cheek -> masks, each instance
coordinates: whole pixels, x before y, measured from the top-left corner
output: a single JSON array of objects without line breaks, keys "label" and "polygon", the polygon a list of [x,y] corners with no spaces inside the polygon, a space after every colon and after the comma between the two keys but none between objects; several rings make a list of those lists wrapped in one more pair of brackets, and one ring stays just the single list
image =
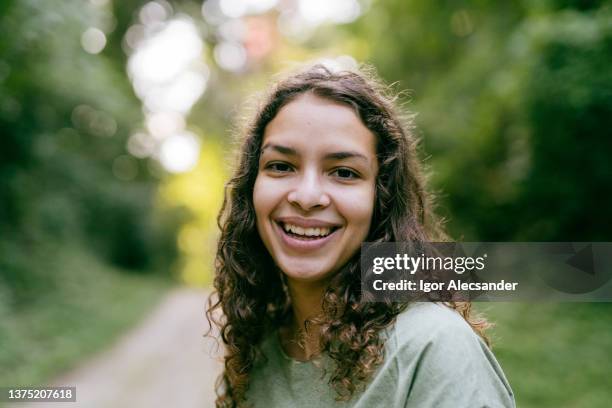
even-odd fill
[{"label": "cheek", "polygon": [[265,221],[270,213],[272,207],[271,202],[271,198],[269,197],[270,189],[265,188],[265,184],[262,179],[258,176],[255,183],[253,191],[253,203],[256,219],[256,228],[260,238],[266,247],[270,250],[269,245],[268,235],[265,225]]},{"label": "cheek", "polygon": [[279,185],[275,185],[269,178],[258,176],[255,182],[253,193],[253,203],[257,219],[257,223],[259,227],[261,221],[262,222],[271,214],[274,209],[280,202],[283,196],[282,190]]},{"label": "cheek", "polygon": [[348,224],[357,229],[368,231],[373,213],[375,196],[374,191],[374,187],[370,188],[365,188],[357,191],[353,191],[352,194],[342,194],[342,199],[339,203],[339,210],[345,218]]},{"label": "cheek", "polygon": [[263,217],[269,206],[269,198],[263,183],[260,176],[258,176],[255,183],[253,191],[253,203],[256,215],[258,227],[262,216]]}]

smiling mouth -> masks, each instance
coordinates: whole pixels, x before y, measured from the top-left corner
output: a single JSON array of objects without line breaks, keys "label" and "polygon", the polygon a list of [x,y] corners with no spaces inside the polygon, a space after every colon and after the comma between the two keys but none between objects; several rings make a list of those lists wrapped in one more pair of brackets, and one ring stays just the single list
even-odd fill
[{"label": "smiling mouth", "polygon": [[325,238],[332,234],[341,227],[338,226],[332,227],[327,227],[305,228],[294,225],[287,223],[281,222],[277,222],[283,232],[287,235],[293,238],[306,241],[314,241]]}]

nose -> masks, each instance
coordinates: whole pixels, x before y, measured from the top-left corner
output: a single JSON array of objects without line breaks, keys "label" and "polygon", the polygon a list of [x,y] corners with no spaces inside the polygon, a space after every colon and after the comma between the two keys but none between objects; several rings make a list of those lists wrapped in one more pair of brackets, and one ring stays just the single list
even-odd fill
[{"label": "nose", "polygon": [[289,193],[287,197],[288,201],[292,204],[299,207],[304,210],[308,210],[327,207],[330,203],[331,199],[326,191],[321,179],[316,172],[312,171],[304,173],[294,187]]}]

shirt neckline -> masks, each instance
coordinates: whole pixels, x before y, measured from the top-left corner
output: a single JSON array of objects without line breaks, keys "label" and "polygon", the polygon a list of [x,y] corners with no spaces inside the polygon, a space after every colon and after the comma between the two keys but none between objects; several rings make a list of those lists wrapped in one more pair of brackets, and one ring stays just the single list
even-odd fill
[{"label": "shirt neckline", "polygon": [[292,357],[287,354],[284,349],[280,337],[280,331],[276,330],[273,337],[274,339],[274,345],[277,350],[284,360],[288,361],[294,364],[307,365],[313,365],[315,361],[321,358],[321,354],[309,360],[300,360]]}]

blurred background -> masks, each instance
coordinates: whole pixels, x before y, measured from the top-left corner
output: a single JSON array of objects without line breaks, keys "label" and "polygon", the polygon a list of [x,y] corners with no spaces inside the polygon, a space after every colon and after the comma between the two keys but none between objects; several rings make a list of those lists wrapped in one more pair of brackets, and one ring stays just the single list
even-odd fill
[{"label": "blurred background", "polygon": [[[612,241],[612,8],[609,2],[592,0],[468,1],[397,0],[210,0],[202,1],[86,0],[3,0],[0,4],[0,386],[48,384],[111,346],[148,316],[175,286],[209,288],[216,235],[215,219],[232,162],[232,132],[249,95],[265,88],[274,73],[316,58],[331,66],[350,67],[363,62],[374,65],[384,80],[405,91],[401,103],[416,115],[422,157],[431,173],[431,188],[438,193],[439,213],[444,216],[453,239],[469,241]],[[608,304],[547,304],[486,304],[478,306],[497,326],[492,332],[495,351],[513,387],[519,407],[609,407],[612,396],[612,306]],[[197,302],[172,303],[201,309],[194,319],[203,317],[205,289]],[[161,321],[159,330],[174,330]]]}]

